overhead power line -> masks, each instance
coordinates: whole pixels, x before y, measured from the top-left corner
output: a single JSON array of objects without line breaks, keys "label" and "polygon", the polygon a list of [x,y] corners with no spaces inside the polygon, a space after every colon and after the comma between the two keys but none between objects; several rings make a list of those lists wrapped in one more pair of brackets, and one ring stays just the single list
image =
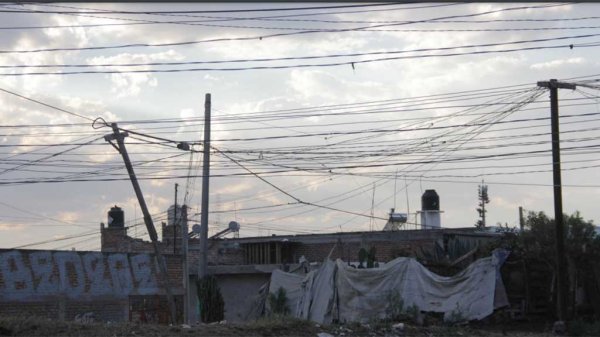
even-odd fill
[{"label": "overhead power line", "polygon": [[600,46],[600,42],[594,42],[593,44],[579,45],[560,45],[518,48],[498,50],[493,50],[477,51],[458,53],[436,54],[390,57],[373,59],[337,62],[313,64],[301,64],[273,66],[257,66],[226,68],[196,68],[174,69],[131,70],[81,71],[53,72],[36,72],[14,73],[0,73],[0,76],[12,76],[49,75],[71,75],[94,74],[119,74],[142,73],[172,73],[187,72],[210,71],[228,72],[235,71],[262,70],[271,70],[297,68],[328,67],[354,65],[386,61],[422,58],[446,57],[470,55],[476,55],[498,53],[507,53],[520,51],[541,50],[549,49],[568,48],[572,49],[572,47],[585,48]]},{"label": "overhead power line", "polygon": [[[325,172],[332,174],[331,170],[358,169],[381,167],[393,167],[422,164],[468,162],[492,159],[498,160],[504,158],[535,155],[547,153],[551,150],[543,150],[525,151],[483,155],[474,155],[444,159],[422,160],[390,162],[367,164],[345,165],[340,165],[326,168],[320,167],[298,167],[286,165],[278,165],[286,169],[282,170],[255,173],[261,175],[266,174],[287,173],[300,171],[311,172]],[[36,179],[23,179],[19,180],[13,179],[0,181],[0,186],[48,183],[88,182],[127,181],[128,177],[122,178],[96,178],[74,179],[51,178],[47,179],[42,178]],[[138,180],[159,180],[186,179],[189,175],[171,175],[167,176],[140,176]],[[600,149],[600,144],[592,144],[581,146],[565,147],[561,150],[565,152],[588,149],[592,150],[596,150]],[[210,176],[215,178],[224,177],[255,176],[251,173],[238,173],[236,174],[215,174]],[[190,176],[199,179],[201,175]]]},{"label": "overhead power line", "polygon": [[332,32],[336,33],[366,30],[376,28],[414,24],[418,23],[435,22],[441,20],[456,18],[473,17],[498,13],[503,12],[530,9],[548,8],[567,5],[565,4],[557,5],[520,6],[475,13],[447,16],[389,24],[373,25],[342,29],[333,29],[328,31],[318,30],[314,30],[286,33],[281,33],[249,37],[227,38],[220,38],[203,40],[153,44],[149,43],[134,43],[121,45],[105,46],[82,47],[64,48],[52,48],[28,50],[8,50],[0,51],[0,53],[33,53],[44,52],[67,51],[78,51],[95,50],[114,49],[140,47],[154,47],[177,46],[191,45],[195,44],[217,42],[232,41],[255,40],[261,40],[269,38],[290,36],[293,35]]},{"label": "overhead power line", "polygon": [[[212,22],[243,21],[313,21],[311,20],[300,20],[288,19],[294,17],[300,17],[326,15],[336,15],[341,14],[377,12],[383,11],[408,10],[459,5],[462,3],[435,4],[406,7],[411,2],[397,3],[397,5],[402,7],[389,7],[382,9],[364,9],[357,11],[337,11],[298,13],[282,15],[275,15],[252,17],[230,17],[202,15],[182,14],[154,14],[157,15],[175,17],[198,18],[205,18],[201,20],[186,20],[168,21],[146,20],[117,17],[111,17],[75,14],[68,15],[113,20],[128,21],[130,22],[118,23],[83,24],[65,25],[31,26],[9,27],[0,27],[0,30],[31,29],[68,28],[90,28],[110,26],[154,25],[161,24],[195,26],[203,26],[203,23]],[[80,7],[34,3],[33,5],[49,7],[66,8],[82,10],[94,10],[106,12],[111,10],[101,10],[93,8],[84,7]]]},{"label": "overhead power line", "polygon": [[[537,39],[511,41],[496,43],[474,44],[447,47],[429,48],[424,48],[408,50],[400,50],[369,52],[321,55],[313,56],[300,56],[271,58],[241,59],[210,61],[163,62],[133,63],[128,63],[116,64],[112,63],[104,64],[26,64],[12,65],[0,65],[0,68],[77,68],[100,67],[129,67],[152,66],[163,66],[184,65],[207,64],[241,63],[256,62],[264,62],[319,59],[366,56],[381,55],[391,55],[420,52],[443,51],[458,49],[463,49],[501,46],[517,44],[523,44],[556,41],[570,39],[579,39],[600,36],[600,34],[584,34],[586,35],[565,36]],[[127,72],[122,70],[119,72]]]},{"label": "overhead power line", "polygon": [[404,3],[399,2],[393,3],[377,3],[369,4],[347,5],[322,6],[300,7],[289,7],[249,9],[205,10],[194,10],[172,11],[122,11],[112,10],[80,11],[38,10],[18,10],[0,9],[0,13],[40,14],[38,13],[49,14],[134,14],[138,15],[159,14],[183,14],[206,13],[235,13],[258,12],[291,11],[346,8],[368,7],[381,6],[390,6]]},{"label": "overhead power line", "polygon": [[73,112],[45,103],[29,97],[27,97],[12,91],[6,89],[0,88],[0,92],[1,91],[8,94],[13,95],[22,99],[30,101],[43,106],[72,115],[78,117],[91,121],[93,121],[93,119],[89,117]]}]

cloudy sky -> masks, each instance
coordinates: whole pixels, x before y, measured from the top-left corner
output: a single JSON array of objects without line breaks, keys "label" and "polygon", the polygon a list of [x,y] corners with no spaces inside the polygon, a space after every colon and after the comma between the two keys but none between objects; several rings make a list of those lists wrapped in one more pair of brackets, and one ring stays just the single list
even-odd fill
[{"label": "cloudy sky", "polygon": [[[518,225],[518,207],[553,214],[548,92],[536,86],[537,81],[555,78],[579,84],[576,90],[560,90],[564,210],[598,222],[600,147],[598,140],[600,104],[594,82],[600,78],[600,5],[548,3],[369,4],[337,3],[125,4],[74,3],[39,5],[2,4],[0,13],[0,248],[14,247],[91,250],[100,248],[99,227],[111,205],[122,206],[131,236],[146,237],[140,210],[119,154],[102,138],[110,128],[93,128],[91,121],[98,117],[138,133],[125,141],[158,229],[174,196],[174,183],[179,183],[178,202],[186,201],[194,215],[200,211],[204,94],[212,95],[212,150],[210,193],[210,233],[217,232],[233,219],[241,224],[240,236],[381,230],[391,208],[410,214],[419,209],[422,191],[433,188],[440,194],[443,227],[472,227],[477,220],[477,190],[483,179],[489,187],[488,224]],[[194,152],[179,151],[172,141],[190,141]]]}]

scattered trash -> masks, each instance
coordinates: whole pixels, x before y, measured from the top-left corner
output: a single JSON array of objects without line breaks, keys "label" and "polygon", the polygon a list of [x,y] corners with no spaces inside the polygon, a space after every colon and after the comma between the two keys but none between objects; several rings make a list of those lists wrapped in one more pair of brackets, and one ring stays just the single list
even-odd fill
[{"label": "scattered trash", "polygon": [[328,333],[324,332],[321,332],[317,334],[317,337],[334,337],[334,336]]},{"label": "scattered trash", "polygon": [[180,326],[184,329],[190,329],[191,327],[191,326],[187,324],[183,324]]},{"label": "scattered trash", "polygon": [[402,330],[400,331],[404,330],[404,323],[397,323],[392,325],[392,328],[396,330]]},{"label": "scattered trash", "polygon": [[566,326],[564,321],[556,321],[553,326],[552,333],[555,335],[561,336],[566,334]]}]

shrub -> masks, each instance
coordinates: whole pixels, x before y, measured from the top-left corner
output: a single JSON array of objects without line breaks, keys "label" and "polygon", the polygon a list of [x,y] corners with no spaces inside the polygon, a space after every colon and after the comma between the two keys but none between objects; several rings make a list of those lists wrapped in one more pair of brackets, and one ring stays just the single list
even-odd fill
[{"label": "shrub", "polygon": [[198,298],[200,306],[200,315],[201,321],[207,323],[221,321],[224,319],[224,301],[215,277],[207,274],[198,284],[197,287]]},{"label": "shrub", "polygon": [[280,315],[288,315],[290,312],[289,308],[287,304],[287,297],[285,289],[280,286],[276,293],[270,293],[268,298],[270,307],[273,314]]}]

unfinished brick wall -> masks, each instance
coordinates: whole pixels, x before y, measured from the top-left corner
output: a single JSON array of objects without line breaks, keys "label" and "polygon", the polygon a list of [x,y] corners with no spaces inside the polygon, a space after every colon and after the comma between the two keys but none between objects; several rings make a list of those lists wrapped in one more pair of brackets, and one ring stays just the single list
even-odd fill
[{"label": "unfinished brick wall", "polygon": [[388,262],[400,256],[408,256],[413,254],[417,250],[433,247],[433,240],[426,240],[422,241],[378,241],[356,242],[350,242],[310,243],[295,243],[293,251],[295,263],[303,255],[309,262],[322,262],[328,255],[331,251],[331,259],[341,259],[345,261],[354,262],[358,261],[359,252],[362,247],[368,250],[372,247],[376,247],[376,260],[380,262]]},{"label": "unfinished brick wall", "polygon": [[[101,251],[106,252],[125,252],[148,253],[154,253],[154,248],[152,243],[141,239],[132,238],[127,235],[127,228],[112,228],[101,228]],[[166,248],[161,245],[161,249],[165,250]]]},{"label": "unfinished brick wall", "polygon": [[[151,254],[133,254],[65,251],[0,250],[0,315],[32,315],[57,319],[73,320],[78,314],[92,312],[98,321],[120,321],[128,319],[129,297],[133,295],[154,296],[164,296],[164,290],[154,258]],[[170,282],[174,294],[182,295],[183,274],[180,257],[174,256],[166,258]]]}]

